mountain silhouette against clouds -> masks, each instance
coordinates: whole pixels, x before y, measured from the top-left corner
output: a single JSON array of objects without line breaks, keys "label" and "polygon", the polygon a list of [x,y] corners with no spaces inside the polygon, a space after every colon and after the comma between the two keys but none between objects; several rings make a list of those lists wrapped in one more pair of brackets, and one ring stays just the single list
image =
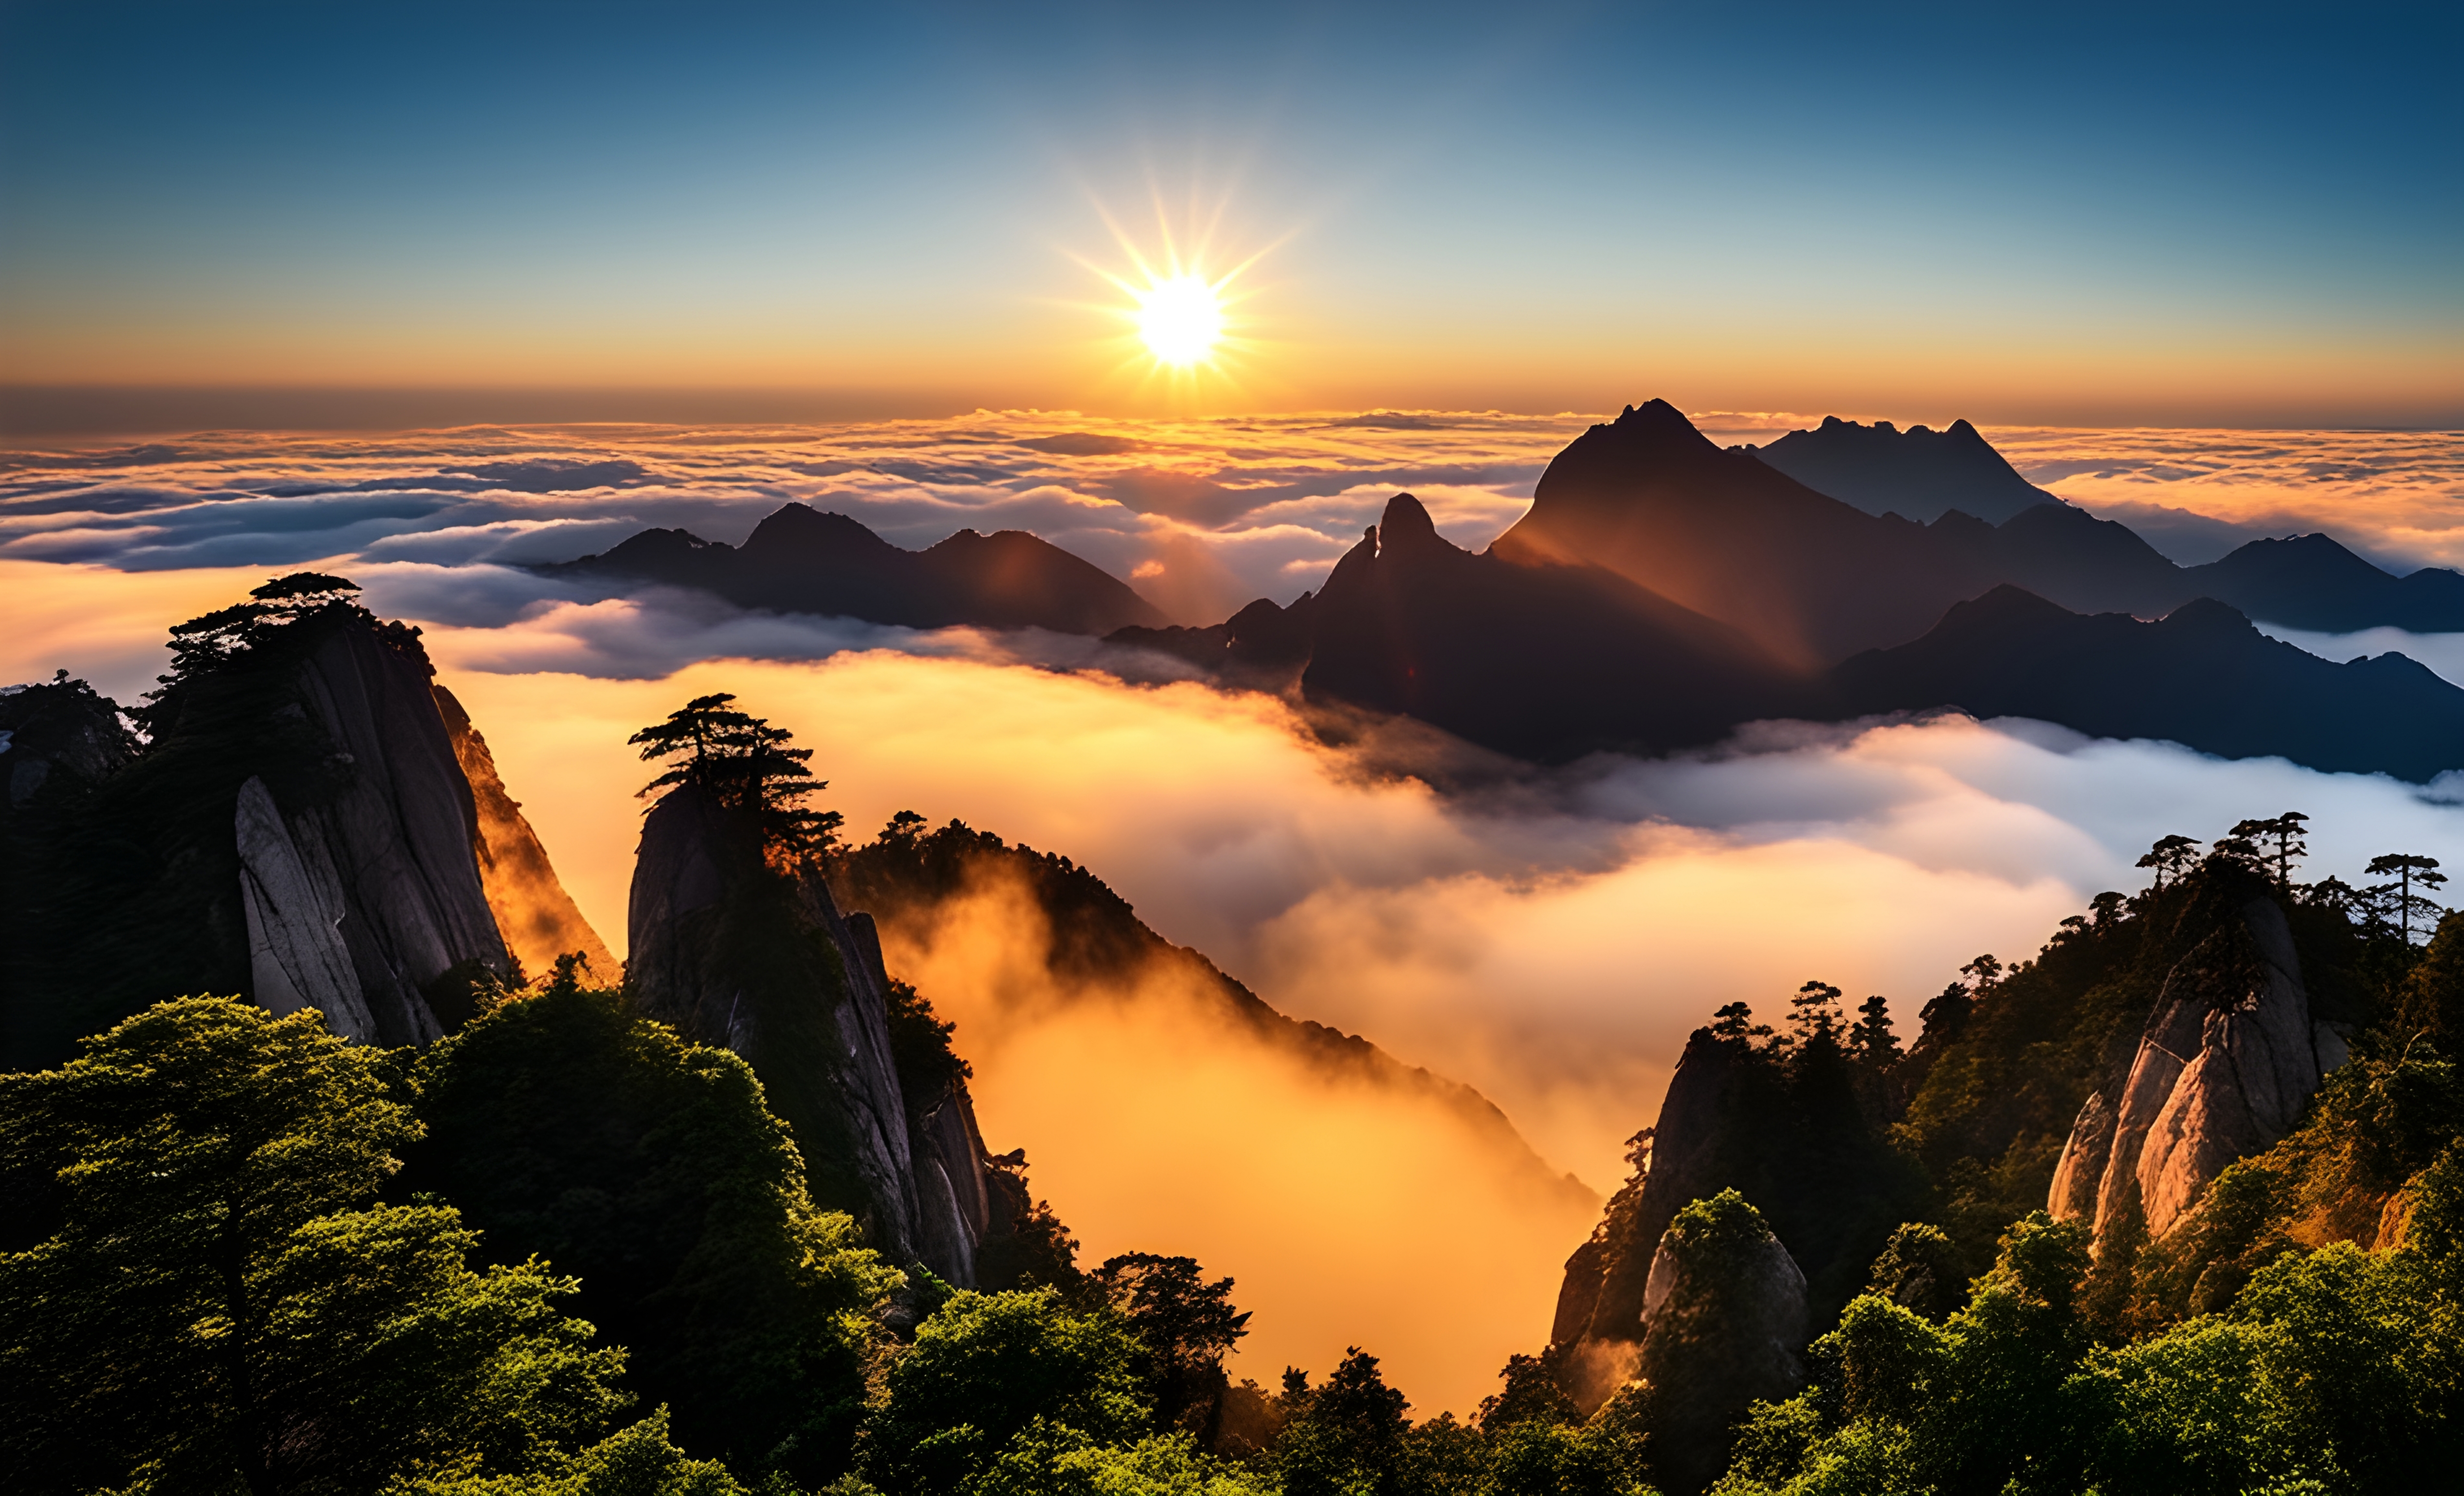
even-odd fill
[{"label": "mountain silhouette against clouds", "polygon": [[1965,418],[1939,432],[1921,425],[1903,431],[1886,420],[1868,426],[1830,416],[1812,430],[1795,430],[1766,446],[1744,448],[1759,460],[1815,490],[1874,515],[1892,514],[1928,523],[1954,510],[1997,525],[2033,507],[2059,500],[2027,481]]},{"label": "mountain silhouette against clouds", "polygon": [[2319,595],[2320,607],[2371,605],[2372,582],[2435,602],[2442,572],[2398,582],[2321,539],[2251,547],[2212,568],[2179,569],[2121,525],[2058,503],[2033,505],[1997,526],[1954,510],[1927,524],[1860,512],[1702,436],[1671,407],[1657,401],[1583,434],[1548,470],[1529,516],[1479,555],[1445,541],[1415,497],[1401,494],[1317,590],[1286,608],[1260,599],[1214,628],[1129,628],[1110,636],[1114,644],[1176,655],[1230,683],[1298,691],[1309,703],[1409,715],[1492,750],[1537,761],[1565,761],[1600,749],[1651,753],[1711,743],[1756,718],[1839,720],[1947,709],[2051,721],[2092,736],[2169,740],[2227,758],[2279,756],[2325,771],[2385,772],[2417,782],[2464,765],[2464,692],[2399,653],[2338,665],[2265,636],[2230,602],[2179,594],[2208,578],[2272,586],[2301,606],[2306,570],[2336,569],[2346,589]]},{"label": "mountain silhouette against clouds", "polygon": [[1072,633],[1100,634],[1130,626],[1162,624],[1163,616],[1125,583],[1093,565],[1029,533],[1002,530],[987,537],[968,528],[920,552],[896,547],[849,517],[788,503],[760,521],[740,548],[702,539],[682,529],[646,529],[605,553],[535,568],[544,575],[636,581],[702,589],[747,608],[840,616],[920,628],[964,626],[1002,628],[1033,627]]}]

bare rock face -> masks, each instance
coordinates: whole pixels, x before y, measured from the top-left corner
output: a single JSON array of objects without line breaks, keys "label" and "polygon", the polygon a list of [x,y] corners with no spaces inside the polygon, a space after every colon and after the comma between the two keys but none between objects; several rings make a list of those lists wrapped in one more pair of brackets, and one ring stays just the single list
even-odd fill
[{"label": "bare rock face", "polygon": [[473,801],[477,827],[476,857],[487,902],[515,959],[533,977],[548,971],[560,956],[580,953],[603,980],[614,980],[619,965],[562,886],[540,841],[506,789],[486,742],[450,689],[431,682],[435,703]]},{"label": "bare rock face", "polygon": [[1699,1491],[1711,1485],[1727,1463],[1733,1427],[1755,1399],[1784,1400],[1803,1386],[1807,1374],[1800,1353],[1809,1332],[1806,1279],[1791,1254],[1740,1195],[1728,1191],[1681,1211],[1654,1251],[1644,1296],[1643,1337],[1637,1371],[1649,1387],[1655,1465],[1662,1485],[1674,1491]]},{"label": "bare rock face", "polygon": [[2278,903],[2262,891],[2243,891],[2168,975],[2123,1078],[2112,1098],[2101,1089],[2084,1107],[2057,1168],[2047,1208],[2057,1219],[2091,1219],[2100,1238],[2131,1209],[2140,1211],[2150,1238],[2163,1237],[2228,1164],[2269,1148],[2290,1131],[2324,1074],[2348,1057],[2342,1037],[2313,1017],[2289,926]]},{"label": "bare rock face", "polygon": [[[338,795],[286,813],[259,781],[240,798],[233,827],[242,850],[244,902],[249,915],[252,979],[262,1001],[317,1001],[339,1031],[392,1045],[433,1041],[443,1030],[425,990],[458,974],[509,973],[511,961],[478,874],[476,816],[473,798],[429,690],[425,667],[363,627],[338,629],[304,661],[297,675],[300,710],[323,730],[344,773]],[[331,940],[338,935],[358,985],[358,1005],[333,996],[327,975]]]},{"label": "bare rock face", "polygon": [[312,840],[305,850],[297,844],[261,778],[251,777],[238,793],[234,827],[254,1001],[278,1016],[313,1006],[323,1012],[332,1032],[360,1042],[375,1042],[379,1036],[340,928],[345,913],[344,893],[319,841]]},{"label": "bare rock face", "polygon": [[817,1202],[856,1215],[875,1246],[897,1261],[918,1261],[962,1287],[975,1282],[975,1249],[991,1215],[981,1142],[962,1091],[929,1108],[913,1132],[890,1045],[888,984],[869,918],[843,916],[819,875],[772,869],[752,819],[690,782],[666,794],[646,819],[630,896],[627,982],[641,1009],[694,1040],[729,1047],[755,1067],[771,1108],[791,1126]]}]

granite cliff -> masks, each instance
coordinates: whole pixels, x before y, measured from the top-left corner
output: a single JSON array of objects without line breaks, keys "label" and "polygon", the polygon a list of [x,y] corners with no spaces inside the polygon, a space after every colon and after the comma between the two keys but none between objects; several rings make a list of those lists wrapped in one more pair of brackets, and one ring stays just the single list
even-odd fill
[{"label": "granite cliff", "polygon": [[[339,1034],[387,1045],[429,1042],[467,1016],[474,990],[516,970],[483,865],[525,861],[536,889],[554,888],[554,871],[525,826],[485,825],[415,629],[374,619],[343,580],[302,574],[267,583],[249,600],[173,629],[174,669],[143,706],[124,712],[74,682],[26,688],[6,697],[12,778],[29,788],[8,810],[7,1063],[20,1067],[58,1060],[72,1042],[164,998],[190,992],[238,992],[279,1013],[313,1005]],[[575,949],[605,951],[574,913]]]},{"label": "granite cliff", "polygon": [[646,818],[628,907],[628,988],[641,1010],[695,1041],[729,1048],[754,1066],[772,1111],[789,1123],[816,1202],[855,1215],[872,1244],[896,1261],[920,1261],[957,1287],[975,1287],[981,1243],[1007,1231],[1023,1202],[989,1160],[962,1080],[950,1077],[911,1098],[900,1075],[891,1030],[893,992],[869,915],[842,913],[819,869],[772,857],[757,816],[700,784],[687,781],[665,793]]}]

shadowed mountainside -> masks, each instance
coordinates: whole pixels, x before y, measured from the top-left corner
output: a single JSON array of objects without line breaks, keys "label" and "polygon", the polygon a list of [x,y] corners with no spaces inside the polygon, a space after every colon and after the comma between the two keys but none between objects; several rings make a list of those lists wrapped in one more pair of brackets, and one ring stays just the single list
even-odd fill
[{"label": "shadowed mountainside", "polygon": [[[1125,629],[1111,643],[1172,654],[1235,684],[1298,691],[1309,703],[1410,715],[1489,749],[1538,761],[1566,761],[1596,750],[1659,752],[1714,742],[1744,722],[1771,717],[1837,720],[1943,709],[2051,721],[2092,736],[2169,740],[2226,758],[2280,757],[2325,771],[2387,773],[2418,783],[2464,764],[2464,691],[2398,653],[2338,665],[2264,635],[2229,605],[2201,599],[2154,623],[2121,612],[2079,615],[2008,583],[1954,605],[1923,636],[1809,673],[1790,671],[1741,633],[1598,567],[1533,559],[1499,548],[1475,556],[1438,537],[1421,506],[1407,494],[1390,502],[1384,522],[1339,562],[1323,589],[1284,610],[1261,601],[1214,629]],[[2067,515],[2099,526],[2074,510],[2038,509],[2022,517]]]},{"label": "shadowed mountainside", "polygon": [[[1997,524],[1952,507],[1922,524],[1899,517],[1933,507],[1881,499],[1903,484],[1921,496],[1937,491],[1926,442],[1842,424],[1818,443],[1824,460],[1781,471],[1761,453],[1717,448],[1672,407],[1657,399],[1586,431],[1555,458],[1537,484],[1532,509],[1492,547],[1503,555],[1602,564],[1686,606],[1742,628],[1781,657],[1809,668],[1917,637],[1949,606],[2003,583],[2016,584],[2073,610],[2160,616],[2202,596],[2227,602],[2251,616],[2295,627],[2340,631],[2385,626],[2430,631],[2464,629],[2464,575],[2431,567],[2397,580],[2323,536],[2254,542],[2207,566],[2179,568],[2125,527],[2050,499],[2010,514]],[[1963,470],[2010,469],[1972,429],[1952,448]],[[1861,495],[1852,505],[1789,474],[1817,469],[1824,480]]]},{"label": "shadowed mountainside", "polygon": [[2335,664],[2262,634],[2233,608],[2211,600],[2196,601],[2153,623],[2115,612],[2082,617],[2013,586],[1957,605],[1922,640],[1850,659],[1828,673],[1834,712],[1846,716],[1955,705],[1978,717],[2015,715],[2056,722],[2095,737],[2165,738],[2226,758],[2279,757],[2328,772],[2387,773],[2418,783],[2464,764],[2464,692],[2401,653]]},{"label": "shadowed mountainside", "polygon": [[605,553],[535,568],[544,575],[635,581],[702,589],[744,607],[839,616],[917,628],[969,626],[1001,628],[1036,627],[1067,633],[1101,634],[1123,627],[1162,624],[1162,614],[1127,585],[1099,568],[1030,534],[1006,530],[986,537],[967,528],[918,553],[894,546],[853,518],[790,502],[761,520],[740,547],[704,540],[681,529],[645,530]]},{"label": "shadowed mountainside", "polygon": [[1867,426],[1831,416],[1812,430],[1795,430],[1766,446],[1745,448],[1761,461],[1815,490],[1875,515],[1892,514],[1928,523],[1954,510],[1997,526],[2029,508],[2059,500],[2029,482],[1964,418],[1939,432],[1920,424],[1903,432],[1887,420]]}]

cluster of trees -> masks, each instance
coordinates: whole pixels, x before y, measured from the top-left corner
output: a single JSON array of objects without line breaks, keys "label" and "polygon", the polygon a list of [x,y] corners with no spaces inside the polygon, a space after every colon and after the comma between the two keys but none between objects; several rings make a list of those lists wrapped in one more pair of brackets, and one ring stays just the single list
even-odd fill
[{"label": "cluster of trees", "polygon": [[[237,999],[193,998],[160,1004],[92,1039],[61,1067],[0,1077],[0,1372],[11,1417],[0,1422],[0,1490],[393,1494],[397,1496],[721,1496],[746,1490],[925,1496],[1629,1491],[1639,1480],[1639,1445],[1629,1409],[1587,1422],[1524,1357],[1476,1422],[1411,1421],[1371,1355],[1355,1351],[1320,1384],[1288,1371],[1279,1391],[1229,1384],[1222,1366],[1249,1320],[1192,1259],[1133,1252],[1085,1270],[1047,1210],[1047,1249],[1001,1287],[966,1292],[880,1259],[847,1217],[812,1206],[793,1140],[742,1061],[644,1020],[571,957],[539,989],[496,996],[460,1031],[421,1053],[345,1044],[311,1009],[278,1018]],[[947,1030],[913,994],[911,1023],[945,1041]]]},{"label": "cluster of trees", "polygon": [[[2003,1236],[1996,1262],[1951,1312],[1882,1272],[1812,1348],[1813,1386],[1789,1401],[1758,1404],[1740,1432],[1733,1466],[1714,1489],[1721,1496],[1854,1496],[1887,1492],[2102,1493],[2106,1496],[2221,1496],[2436,1489],[2449,1480],[2464,1399],[2464,1146],[2453,1147],[2413,1185],[2405,1243],[2391,1250],[2366,1251],[2349,1242],[2283,1256],[2254,1275],[2225,1308],[2132,1339],[2097,1314],[2097,1268],[2084,1227],[2031,1214]],[[1942,1251],[1912,1226],[1886,1267]]]},{"label": "cluster of trees", "polygon": [[[2448,911],[2430,895],[2449,881],[2436,858],[2412,853],[2387,853],[2373,858],[2365,867],[2365,877],[2382,880],[2357,888],[2332,876],[2308,885],[2294,882],[2293,866],[2307,857],[2306,825],[2311,818],[2302,812],[2287,811],[2274,818],[2241,820],[2226,835],[2211,842],[2206,854],[2263,871],[2283,894],[2337,910],[2360,926],[2365,935],[2383,937],[2391,935],[2408,944],[2431,933]],[[2158,893],[2203,862],[2198,841],[2179,833],[2158,839],[2136,866],[2152,870]]]}]

